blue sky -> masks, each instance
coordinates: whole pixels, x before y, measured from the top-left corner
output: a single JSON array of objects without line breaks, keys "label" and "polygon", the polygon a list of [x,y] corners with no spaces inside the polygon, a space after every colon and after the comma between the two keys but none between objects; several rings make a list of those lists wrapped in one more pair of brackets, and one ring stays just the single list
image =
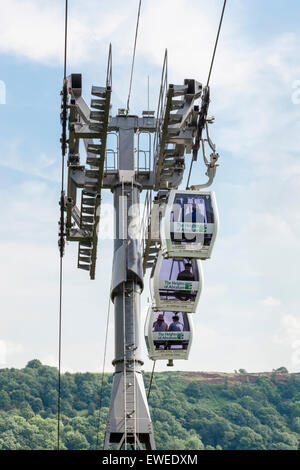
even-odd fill
[{"label": "blue sky", "polygon": [[[228,0],[222,32],[211,82],[211,114],[217,118],[210,132],[220,154],[220,165],[213,188],[218,202],[221,226],[212,259],[203,263],[205,285],[195,318],[195,337],[189,361],[176,362],[175,369],[232,371],[241,367],[251,371],[269,370],[284,365],[291,371],[299,370],[300,360],[299,267],[300,242],[299,189],[300,107],[293,100],[294,84],[300,78],[299,45],[300,6],[297,0]],[[58,279],[57,221],[59,216],[58,202],[60,187],[60,132],[59,113],[62,76],[64,0],[0,0],[0,79],[6,83],[6,104],[0,104],[0,189],[2,213],[0,234],[1,286],[2,296],[0,343],[0,367],[21,367],[34,357],[52,365],[57,365]],[[181,84],[184,78],[194,78],[205,83],[222,5],[222,0],[143,0],[130,111],[140,113],[147,105],[147,77],[150,76],[150,107],[156,109],[164,49],[168,48],[170,82]],[[104,85],[108,46],[113,46],[113,112],[126,104],[138,0],[120,1],[70,0],[68,71],[83,73],[85,99],[89,102],[91,84]],[[77,247],[71,244],[66,247],[63,317],[63,370],[101,370],[111,262],[111,241],[103,240],[99,243],[97,276],[94,282],[76,268]],[[113,315],[111,315],[107,369],[112,370],[113,348]],[[193,183],[201,182],[205,175],[200,163],[193,174]],[[144,315],[149,294],[146,280],[142,303]],[[152,368],[144,346],[145,370]],[[110,204],[111,194],[107,192],[104,203]],[[163,363],[157,369],[167,369]]]}]

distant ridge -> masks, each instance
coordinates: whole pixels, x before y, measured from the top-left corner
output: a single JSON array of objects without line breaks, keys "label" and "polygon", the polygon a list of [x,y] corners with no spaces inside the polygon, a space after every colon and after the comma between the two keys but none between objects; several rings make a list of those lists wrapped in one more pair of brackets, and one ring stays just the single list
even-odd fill
[{"label": "distant ridge", "polygon": [[237,383],[257,383],[258,378],[265,377],[272,379],[276,383],[283,383],[290,377],[300,378],[300,373],[290,373],[268,372],[242,373],[235,373],[213,372],[192,372],[194,371],[178,372],[185,380],[187,382],[198,380],[204,383],[209,384],[224,384],[224,380],[228,381],[228,385],[233,385]]}]

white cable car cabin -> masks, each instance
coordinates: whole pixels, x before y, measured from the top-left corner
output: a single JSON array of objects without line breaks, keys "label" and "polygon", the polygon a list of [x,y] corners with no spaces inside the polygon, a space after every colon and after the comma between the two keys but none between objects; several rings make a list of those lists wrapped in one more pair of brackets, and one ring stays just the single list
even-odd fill
[{"label": "white cable car cabin", "polygon": [[204,260],[210,258],[217,233],[218,227],[218,212],[214,193],[212,192],[181,190],[171,190],[169,194],[164,216],[161,220],[161,240],[163,256],[167,258],[191,258]]},{"label": "white cable car cabin", "polygon": [[189,313],[196,312],[197,305],[200,297],[203,284],[203,278],[201,262],[197,260],[184,258],[185,259],[164,258],[160,251],[157,260],[151,274],[150,283],[151,295],[152,293],[153,308],[157,310],[167,310],[176,312],[187,312]]},{"label": "white cable car cabin", "polygon": [[183,312],[168,312],[156,311],[150,306],[145,325],[145,338],[150,360],[169,360],[169,365],[173,365],[173,359],[188,359],[193,337],[193,325],[191,315]]}]

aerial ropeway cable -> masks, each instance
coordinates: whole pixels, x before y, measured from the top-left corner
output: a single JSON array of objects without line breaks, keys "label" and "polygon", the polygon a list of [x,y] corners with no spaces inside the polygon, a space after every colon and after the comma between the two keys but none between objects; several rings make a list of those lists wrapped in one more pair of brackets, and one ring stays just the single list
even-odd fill
[{"label": "aerial ropeway cable", "polygon": [[223,21],[224,14],[227,1],[228,0],[224,0],[224,2],[220,19],[217,35],[214,48],[213,54],[212,58],[209,72],[206,86],[208,87],[209,85],[211,74],[213,66],[217,48],[218,43],[221,29]]},{"label": "aerial ropeway cable", "polygon": [[202,103],[201,108],[199,114],[197,125],[197,129],[194,146],[193,147],[193,153],[190,165],[189,171],[186,188],[187,190],[189,187],[189,183],[192,171],[193,162],[197,160],[197,157],[202,137],[202,133],[205,126],[207,117],[208,109],[210,101],[210,90],[209,85],[213,67],[220,35],[221,29],[223,22],[224,14],[227,1],[228,0],[224,0],[223,6],[222,10],[219,24],[215,43],[207,80],[206,86],[204,88],[202,96]]},{"label": "aerial ropeway cable", "polygon": [[57,449],[60,450],[60,433],[61,411],[61,350],[62,340],[61,342],[62,334],[62,305],[63,283],[63,261],[65,242],[65,221],[64,210],[65,202],[64,179],[64,168],[67,145],[66,128],[67,130],[67,105],[68,95],[66,75],[67,53],[67,37],[68,15],[68,0],[65,0],[65,12],[64,35],[64,63],[62,96],[61,115],[62,133],[60,142],[61,142],[62,159],[61,176],[61,190],[60,203],[59,239],[58,242],[60,257],[59,292],[59,314],[58,337],[58,384],[57,423]]},{"label": "aerial ropeway cable", "polygon": [[137,39],[139,24],[140,16],[141,4],[141,0],[139,0],[138,12],[137,17],[136,27],[134,43],[131,70],[129,87],[128,100],[127,98],[126,114],[130,113],[129,112],[129,105],[131,93],[132,83],[134,66],[136,49]]},{"label": "aerial ropeway cable", "polygon": [[155,368],[156,362],[156,360],[153,361],[153,366],[150,379],[147,395],[147,399],[149,399],[152,387],[152,383],[153,381]]},{"label": "aerial ropeway cable", "polygon": [[98,450],[99,444],[100,434],[101,416],[103,400],[104,380],[105,371],[106,357],[107,348],[108,334],[109,325],[110,313],[111,300],[109,295],[108,306],[106,325],[105,341],[104,348],[104,354],[103,358],[102,375],[101,380],[100,397],[99,402],[98,421],[97,432],[96,445],[96,449],[94,450]]}]

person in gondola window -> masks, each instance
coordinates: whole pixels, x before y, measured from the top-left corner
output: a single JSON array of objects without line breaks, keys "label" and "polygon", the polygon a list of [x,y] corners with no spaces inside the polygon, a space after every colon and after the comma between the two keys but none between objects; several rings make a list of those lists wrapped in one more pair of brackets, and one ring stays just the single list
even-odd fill
[{"label": "person in gondola window", "polygon": [[172,317],[173,321],[169,326],[169,327],[168,331],[183,331],[183,327],[184,325],[179,320],[179,316],[180,315],[176,314]]},{"label": "person in gondola window", "polygon": [[[194,203],[192,207],[192,211],[190,215],[189,213],[189,218],[191,222],[195,223],[199,220],[196,219],[198,219],[197,214],[197,207],[195,203]],[[199,213],[198,215],[200,215]]]},{"label": "person in gondola window", "polygon": [[200,207],[194,202],[185,206],[184,217],[184,222],[188,226],[184,229],[183,240],[189,243],[199,243],[203,242],[203,235],[195,232],[197,232],[197,228],[196,224],[204,223],[205,219],[203,215],[200,211]]},{"label": "person in gondola window", "polygon": [[191,205],[189,204],[185,206],[187,210],[187,213],[185,210],[184,221],[185,222],[200,223],[204,223],[205,221],[204,215],[202,213],[199,207],[194,201],[191,208]]},{"label": "person in gondola window", "polygon": [[[178,273],[177,280],[182,281],[186,281],[193,282],[194,280],[194,275],[191,271],[192,267],[192,265],[190,262],[186,262],[184,266],[186,266],[184,270]],[[175,295],[177,299],[184,301],[192,300],[196,297],[191,293],[193,292],[187,292],[183,290],[184,291],[177,291]]]},{"label": "person in gondola window", "polygon": [[188,262],[186,262],[184,266],[185,268],[184,270],[178,273],[177,280],[186,281],[194,281],[194,275],[191,271],[192,267],[192,264]]},{"label": "person in gondola window", "polygon": [[164,320],[164,316],[163,314],[159,314],[157,320],[154,322],[153,327],[153,331],[155,332],[164,331],[168,331],[168,326],[166,322]]}]

